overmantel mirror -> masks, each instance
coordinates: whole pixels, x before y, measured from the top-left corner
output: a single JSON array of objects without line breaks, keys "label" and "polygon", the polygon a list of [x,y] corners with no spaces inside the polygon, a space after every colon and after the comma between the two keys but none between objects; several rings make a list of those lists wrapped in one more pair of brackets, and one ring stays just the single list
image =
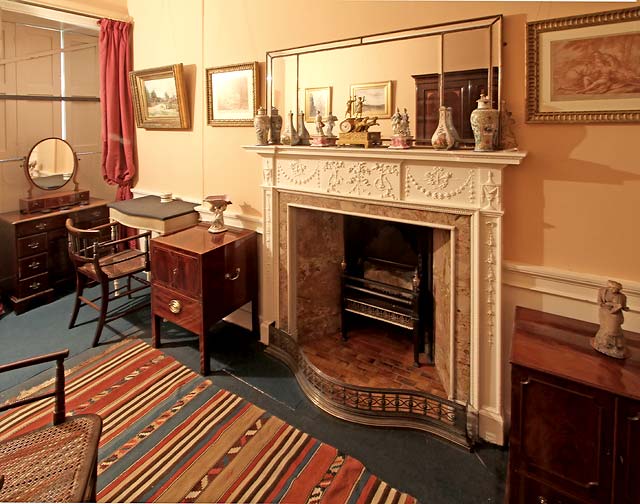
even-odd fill
[{"label": "overmantel mirror", "polygon": [[[493,108],[499,109],[501,102],[501,72],[502,14],[357,37],[269,52],[266,56],[267,81],[266,86],[267,111],[276,106],[285,119],[289,112],[306,111],[305,121],[312,124],[316,110],[335,115],[340,123],[347,114],[347,101],[354,95],[354,90],[365,89],[370,113],[378,118],[383,141],[392,135],[392,114],[398,109],[407,112],[410,118],[411,135],[415,138],[415,145],[428,147],[438,122],[438,110],[440,106],[451,107],[454,124],[462,140],[461,147],[472,148],[474,143],[469,118],[481,94],[491,96]],[[309,104],[311,96],[321,99],[317,108]]]}]

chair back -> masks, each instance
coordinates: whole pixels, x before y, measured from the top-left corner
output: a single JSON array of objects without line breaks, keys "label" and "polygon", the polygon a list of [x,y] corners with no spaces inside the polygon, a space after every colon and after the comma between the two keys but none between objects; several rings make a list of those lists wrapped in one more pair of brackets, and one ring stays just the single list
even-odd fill
[{"label": "chair back", "polygon": [[68,218],[65,223],[68,234],[68,245],[69,257],[76,268],[86,263],[94,262],[98,257],[98,247],[101,235],[100,230],[86,229],[81,229],[74,226],[72,219]]}]

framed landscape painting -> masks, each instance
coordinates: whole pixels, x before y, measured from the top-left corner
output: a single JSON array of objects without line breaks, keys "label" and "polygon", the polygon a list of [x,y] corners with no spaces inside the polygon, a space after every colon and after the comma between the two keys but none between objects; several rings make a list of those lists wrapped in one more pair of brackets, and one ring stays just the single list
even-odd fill
[{"label": "framed landscape painting", "polygon": [[[364,84],[354,84],[350,86],[350,96],[355,99],[352,105],[352,115],[360,114],[364,117],[390,118],[392,106],[391,102],[392,96],[392,86],[391,81],[380,82]],[[360,100],[363,108],[360,112],[358,102]]]},{"label": "framed landscape painting", "polygon": [[325,119],[332,110],[331,94],[332,88],[330,87],[323,87],[319,88],[305,88],[305,122],[314,122],[318,112]]},{"label": "framed landscape painting", "polygon": [[527,122],[563,123],[596,122],[640,122],[640,7],[527,23]]},{"label": "framed landscape painting", "polygon": [[149,129],[187,129],[190,125],[183,76],[183,66],[181,63],[168,66],[130,72],[129,77],[135,118],[137,127]]},{"label": "framed landscape painting", "polygon": [[258,62],[210,68],[206,70],[207,104],[208,124],[215,126],[252,126],[254,117],[257,111],[257,92]]}]

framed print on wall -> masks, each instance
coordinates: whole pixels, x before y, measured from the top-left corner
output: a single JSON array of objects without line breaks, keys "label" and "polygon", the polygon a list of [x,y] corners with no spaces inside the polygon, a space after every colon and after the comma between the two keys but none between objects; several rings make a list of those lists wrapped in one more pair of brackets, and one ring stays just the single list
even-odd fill
[{"label": "framed print on wall", "polygon": [[252,126],[257,109],[256,101],[257,93],[258,62],[210,68],[206,70],[207,104],[208,124],[215,126]]},{"label": "framed print on wall", "polygon": [[137,127],[149,129],[185,129],[190,127],[185,87],[183,77],[183,65],[181,63],[168,66],[129,72],[129,77],[135,118]]},{"label": "framed print on wall", "polygon": [[362,84],[354,84],[350,86],[350,96],[355,99],[352,105],[352,114],[355,115],[360,112],[357,108],[359,98],[363,98],[361,115],[371,117],[375,116],[379,118],[390,118],[392,105],[391,100],[391,81]]},{"label": "framed print on wall", "polygon": [[527,53],[526,66],[527,100],[526,121],[533,123],[635,122],[640,121],[640,7],[527,23]]},{"label": "framed print on wall", "polygon": [[319,88],[305,88],[305,122],[314,122],[317,114],[319,111],[323,118],[326,118],[331,111],[332,113],[332,96],[332,87],[323,87]]}]

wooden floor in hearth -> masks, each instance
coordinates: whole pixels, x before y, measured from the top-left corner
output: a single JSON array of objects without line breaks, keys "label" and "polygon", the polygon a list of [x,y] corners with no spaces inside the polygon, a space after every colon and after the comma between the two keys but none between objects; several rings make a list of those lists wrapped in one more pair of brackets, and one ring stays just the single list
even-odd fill
[{"label": "wooden floor in hearth", "polygon": [[301,343],[302,350],[313,365],[329,376],[349,384],[381,388],[408,389],[423,391],[446,399],[447,395],[442,385],[435,367],[425,364],[425,354],[420,354],[421,366],[417,369],[413,364],[413,349],[410,335],[406,331],[396,330],[390,326],[371,323],[364,323],[350,331],[348,340],[344,343],[339,334],[325,336]]}]

